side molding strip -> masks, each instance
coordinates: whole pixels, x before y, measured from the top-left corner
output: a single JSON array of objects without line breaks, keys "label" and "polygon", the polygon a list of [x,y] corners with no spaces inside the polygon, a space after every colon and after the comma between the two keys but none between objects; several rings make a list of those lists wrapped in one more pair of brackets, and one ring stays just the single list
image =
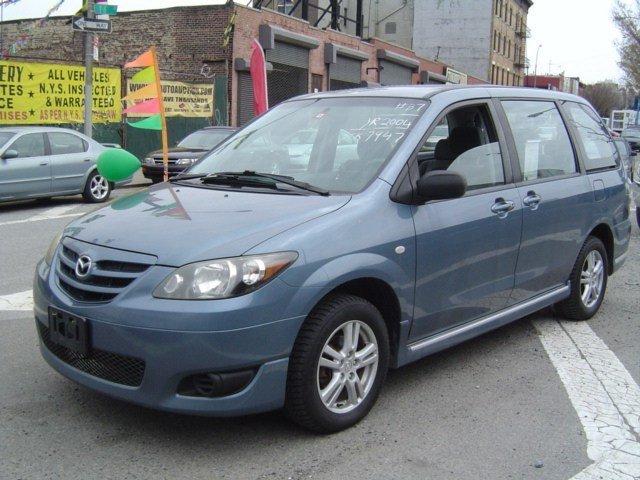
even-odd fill
[{"label": "side molding strip", "polygon": [[567,297],[570,293],[570,285],[564,285],[543,294],[490,315],[462,325],[408,345],[406,362],[401,363],[407,363],[462,342],[526,316]]}]

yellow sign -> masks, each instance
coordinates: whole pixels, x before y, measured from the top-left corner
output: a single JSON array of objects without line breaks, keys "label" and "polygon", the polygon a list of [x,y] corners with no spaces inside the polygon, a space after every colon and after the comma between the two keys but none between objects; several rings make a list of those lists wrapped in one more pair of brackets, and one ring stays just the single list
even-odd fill
[{"label": "yellow sign", "polygon": [[[0,124],[7,125],[83,123],[84,101],[84,82],[85,78],[84,67],[70,65],[7,61],[0,61]],[[93,123],[109,123],[121,121],[121,74],[119,68],[93,68]]]},{"label": "yellow sign", "polygon": [[[172,81],[161,81],[165,111],[167,117],[195,117],[210,118],[213,114],[213,97],[214,87],[210,84],[195,84]],[[127,95],[147,85],[148,84],[134,83],[128,80],[127,85]],[[131,114],[127,117],[143,117],[149,115],[143,114]]]}]

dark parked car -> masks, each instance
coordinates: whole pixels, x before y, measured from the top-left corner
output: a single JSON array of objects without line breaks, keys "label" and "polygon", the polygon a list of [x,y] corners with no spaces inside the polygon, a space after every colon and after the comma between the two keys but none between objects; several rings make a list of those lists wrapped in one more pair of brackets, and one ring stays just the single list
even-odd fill
[{"label": "dark parked car", "polygon": [[622,163],[629,179],[631,178],[632,172],[633,160],[636,156],[636,152],[632,148],[628,141],[622,137],[612,138],[615,146],[621,157]]},{"label": "dark parked car", "polygon": [[[169,150],[168,160],[169,166],[169,175],[174,175],[180,173],[190,166],[206,153],[218,145],[238,129],[231,127],[226,127],[216,126],[214,127],[207,127],[190,134],[182,140],[174,147]],[[148,154],[143,163],[142,169],[145,177],[151,179],[154,184],[163,181],[163,159],[162,150],[157,150]]]},{"label": "dark parked car", "polygon": [[621,136],[628,141],[632,149],[636,151],[640,149],[640,125],[629,125],[621,132]]}]

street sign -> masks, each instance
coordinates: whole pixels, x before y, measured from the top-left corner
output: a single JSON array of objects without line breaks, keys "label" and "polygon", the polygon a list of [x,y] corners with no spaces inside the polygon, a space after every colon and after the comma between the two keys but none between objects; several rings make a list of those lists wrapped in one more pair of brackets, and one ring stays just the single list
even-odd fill
[{"label": "street sign", "polygon": [[98,15],[105,15],[116,16],[118,8],[117,5],[112,5],[101,3],[103,4],[95,4],[94,7],[94,13]]},{"label": "street sign", "polygon": [[74,30],[89,32],[100,33],[111,33],[112,29],[111,20],[106,20],[92,19],[80,16],[74,16],[72,22],[72,26]]}]

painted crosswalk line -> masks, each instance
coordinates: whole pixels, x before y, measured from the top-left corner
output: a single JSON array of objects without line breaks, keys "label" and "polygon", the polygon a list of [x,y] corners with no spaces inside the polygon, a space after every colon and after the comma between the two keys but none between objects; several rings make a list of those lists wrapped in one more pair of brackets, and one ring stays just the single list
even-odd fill
[{"label": "painted crosswalk line", "polygon": [[32,290],[27,290],[27,291],[6,295],[0,295],[0,311],[31,311],[33,308],[33,299]]},{"label": "painted crosswalk line", "polygon": [[539,333],[541,341],[565,388],[582,425],[587,439],[587,455],[594,463],[574,476],[571,480],[631,480],[640,478],[640,388],[617,357],[585,322],[572,322],[549,320],[536,320],[534,324]]},{"label": "painted crosswalk line", "polygon": [[0,222],[0,226],[27,223],[37,221],[65,218],[80,216],[86,212],[72,213],[67,213],[80,206],[76,204],[72,204],[70,205],[64,205],[51,208],[26,218],[22,219],[12,220]]}]

